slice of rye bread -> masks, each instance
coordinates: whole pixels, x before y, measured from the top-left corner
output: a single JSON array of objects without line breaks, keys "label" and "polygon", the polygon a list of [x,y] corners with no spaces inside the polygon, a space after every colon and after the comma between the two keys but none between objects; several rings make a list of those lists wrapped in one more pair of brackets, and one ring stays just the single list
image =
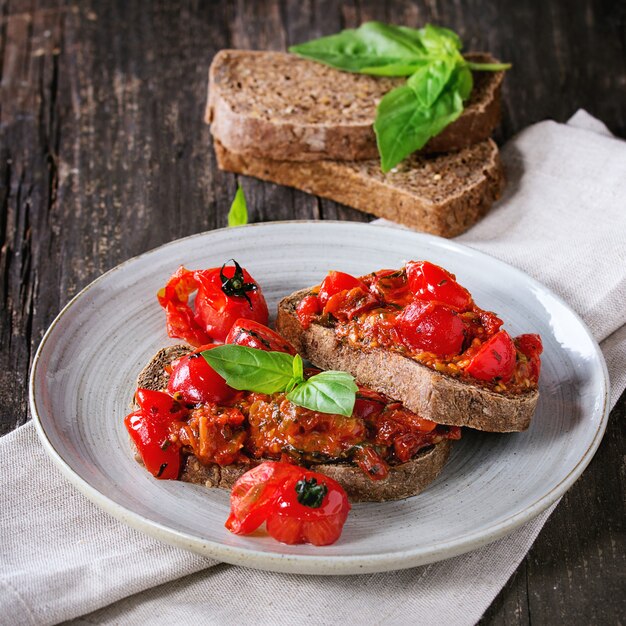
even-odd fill
[{"label": "slice of rye bread", "polygon": [[383,174],[377,160],[363,161],[326,161],[304,162],[277,161],[256,158],[229,151],[217,141],[214,142],[218,165],[223,170],[252,176],[265,180],[299,189],[405,225],[418,230],[444,237],[455,237],[475,224],[501,195],[505,183],[505,179],[496,144],[491,139],[447,155],[411,156],[388,174]]},{"label": "slice of rye bread", "polygon": [[[372,127],[376,114],[376,107],[385,93],[405,82],[406,78],[386,78],[343,72],[319,63],[281,52],[222,50],[214,58],[209,71],[209,92],[206,117],[214,137],[229,150],[254,156],[283,160],[353,160],[374,159],[378,157],[375,134]],[[489,138],[500,119],[500,90],[504,72],[473,72],[474,88],[461,116],[425,145],[423,152],[446,152],[463,148]],[[469,53],[465,57],[478,62],[498,62],[487,53]]]},{"label": "slice of rye bread", "polygon": [[465,382],[443,374],[400,354],[380,348],[365,350],[359,349],[337,340],[333,329],[314,323],[306,330],[302,328],[295,312],[298,302],[310,293],[310,289],[303,289],[285,298],[279,303],[276,324],[278,332],[295,346],[300,354],[322,369],[344,370],[350,372],[360,383],[401,402],[409,409],[421,416],[441,424],[463,426],[490,432],[509,432],[522,431],[528,428],[538,400],[539,394],[537,390],[516,394],[497,393],[480,386]]},{"label": "slice of rye bread", "polygon": [[[449,456],[451,445],[449,439],[419,452],[411,461],[397,466],[391,466],[387,478],[376,481],[370,479],[356,466],[346,463],[311,465],[312,469],[333,478],[343,486],[351,502],[372,501],[386,501],[406,498],[417,494],[425,489],[440,473]],[[186,457],[180,479],[186,482],[202,485],[208,488],[219,488],[230,489],[238,478],[257,463],[245,465],[233,465],[222,467],[216,464],[203,465],[193,454]],[[164,367],[192,350],[186,345],[175,345],[160,350],[143,369],[139,375],[137,382],[138,387],[156,390],[164,390],[167,386],[169,376]],[[142,463],[134,442],[130,440],[132,450],[137,462]]]}]

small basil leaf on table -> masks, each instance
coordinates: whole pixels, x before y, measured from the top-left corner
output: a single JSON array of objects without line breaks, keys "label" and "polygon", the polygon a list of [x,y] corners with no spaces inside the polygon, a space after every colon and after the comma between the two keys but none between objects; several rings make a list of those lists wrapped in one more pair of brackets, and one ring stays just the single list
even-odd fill
[{"label": "small basil leaf on table", "polygon": [[246,199],[241,185],[238,185],[237,190],[228,214],[228,226],[231,227],[240,225],[244,225],[248,223],[248,216]]},{"label": "small basil leaf on table", "polygon": [[269,394],[286,390],[293,378],[293,357],[286,353],[265,351],[238,345],[222,345],[202,352],[202,356],[217,373],[224,378],[227,384],[235,389]]},{"label": "small basil leaf on table", "polygon": [[316,411],[328,413],[333,413],[345,416],[351,416],[354,408],[357,387],[352,376],[346,372],[336,371],[324,371],[310,378],[296,387],[287,394],[287,399],[300,406]]}]

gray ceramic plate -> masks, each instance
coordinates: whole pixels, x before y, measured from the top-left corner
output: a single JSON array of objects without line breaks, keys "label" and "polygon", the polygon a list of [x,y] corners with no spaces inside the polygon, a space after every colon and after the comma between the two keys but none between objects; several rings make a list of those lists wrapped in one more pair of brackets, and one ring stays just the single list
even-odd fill
[{"label": "gray ceramic plate", "polygon": [[[506,534],[544,510],[570,487],[588,464],[601,439],[607,419],[607,373],[599,348],[580,319],[554,294],[519,271],[488,256],[446,240],[390,228],[351,223],[299,222],[265,224],[209,232],[171,243],[122,264],[96,280],[68,304],[48,330],[35,357],[30,382],[30,406],[43,445],[70,481],[92,500],[119,519],[162,540],[231,563],[277,571],[322,574],[377,572],[432,562],[475,549]],[[465,432],[441,475],[424,494],[403,501],[355,505],[337,544],[323,548],[281,545],[267,536],[239,537],[228,533],[223,526],[228,510],[228,493],[172,481],[157,481],[132,459],[123,422],[139,370],[160,347],[174,342],[166,337],[164,315],[154,295],[180,263],[194,269],[215,266],[234,256],[261,284],[272,311],[281,297],[302,287],[318,283],[330,268],[359,274],[385,267],[397,267],[410,259],[428,259],[456,273],[481,307],[500,312],[510,333],[540,332],[545,346],[541,379],[541,398],[531,428],[525,433],[503,435]]]}]

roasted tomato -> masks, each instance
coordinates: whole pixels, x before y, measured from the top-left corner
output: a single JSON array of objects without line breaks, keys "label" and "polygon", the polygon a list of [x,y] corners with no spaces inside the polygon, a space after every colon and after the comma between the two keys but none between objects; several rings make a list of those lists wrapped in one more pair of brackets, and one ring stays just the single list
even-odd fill
[{"label": "roasted tomato", "polygon": [[226,523],[228,529],[237,534],[246,534],[252,532],[265,521],[268,533],[277,540],[287,544],[309,543],[322,546],[332,544],[339,538],[350,508],[346,493],[338,483],[329,477],[291,464],[266,462],[246,473],[235,483],[231,495],[231,513]]},{"label": "roasted tomato", "polygon": [[423,300],[440,302],[459,311],[466,311],[472,306],[472,298],[469,292],[458,283],[455,276],[446,270],[427,261],[413,261],[406,264],[406,271],[410,289],[416,298]]},{"label": "roasted tomato", "polygon": [[509,380],[513,374],[516,364],[516,352],[515,345],[506,331],[502,330],[494,335],[483,344],[478,351],[472,358],[466,369],[467,373],[480,380],[485,380],[489,381],[497,379],[505,382]]},{"label": "roasted tomato", "polygon": [[[268,324],[268,311],[266,302],[260,288],[248,272],[233,260],[233,266],[225,266],[204,270],[190,271],[182,267],[171,277],[165,288],[159,291],[158,298],[161,305],[166,311],[168,332],[169,336],[183,339],[192,345],[197,346],[212,341],[224,341],[234,322],[240,318],[252,319],[262,324]],[[197,290],[193,311],[188,303],[189,297]]]},{"label": "roasted tomato", "polygon": [[167,389],[170,394],[180,394],[181,399],[188,404],[193,404],[213,402],[222,402],[228,400],[237,392],[227,385],[225,381],[208,363],[202,356],[201,352],[213,348],[217,344],[209,344],[199,348],[196,352],[182,357],[174,365],[169,380]]},{"label": "roasted tomato", "polygon": [[358,286],[346,291],[339,292],[331,296],[327,301],[323,309],[323,313],[332,315],[337,319],[343,321],[350,320],[367,311],[377,306],[379,302],[376,296],[365,287]]},{"label": "roasted tomato", "polygon": [[395,270],[387,269],[375,272],[371,275],[370,282],[370,288],[380,299],[386,303],[404,306],[410,302],[413,298],[413,294],[410,290],[405,270]]},{"label": "roasted tomato", "polygon": [[397,318],[397,327],[405,343],[413,350],[431,352],[440,356],[460,353],[464,339],[464,324],[457,312],[446,305],[416,300],[405,308]]},{"label": "roasted tomato", "polygon": [[540,356],[543,351],[543,346],[540,336],[536,334],[524,334],[515,338],[514,342],[518,350],[526,357],[527,361],[528,376],[531,381],[536,383],[539,378],[541,365]]},{"label": "roasted tomato", "polygon": [[362,290],[368,290],[362,281],[351,275],[343,272],[335,271],[330,271],[321,284],[317,297],[321,306],[324,307],[332,295],[358,287],[364,288]]},{"label": "roasted tomato", "polygon": [[292,355],[296,354],[295,348],[285,339],[277,333],[266,326],[255,321],[243,318],[239,318],[233,325],[225,341],[226,344],[235,344],[267,351],[276,351],[288,353]]},{"label": "roasted tomato", "polygon": [[298,304],[296,308],[296,315],[303,329],[308,329],[311,324],[314,317],[322,311],[317,296],[313,295],[307,295]]},{"label": "roasted tomato", "polygon": [[125,417],[125,425],[138,450],[146,469],[156,477],[162,479],[177,479],[180,471],[180,446],[169,441],[169,426],[174,420],[184,419],[189,411],[166,393],[144,389],[138,389],[136,395],[139,409]]}]

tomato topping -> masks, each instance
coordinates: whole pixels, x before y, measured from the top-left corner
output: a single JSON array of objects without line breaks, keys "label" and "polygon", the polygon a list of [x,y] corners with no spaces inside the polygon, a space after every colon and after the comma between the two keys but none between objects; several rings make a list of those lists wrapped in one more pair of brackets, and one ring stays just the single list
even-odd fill
[{"label": "tomato topping", "polygon": [[321,306],[324,308],[330,297],[338,293],[359,287],[366,291],[367,289],[362,281],[347,273],[336,271],[330,271],[321,284],[317,297]]},{"label": "tomato topping", "polygon": [[375,295],[370,292],[366,287],[358,286],[347,291],[338,292],[330,297],[327,301],[323,309],[323,314],[330,314],[340,320],[350,320],[367,311],[377,306],[379,302]]},{"label": "tomato topping", "polygon": [[179,446],[170,442],[168,438],[169,434],[168,425],[156,417],[149,415],[139,410],[128,415],[125,419],[125,425],[141,456],[145,467],[155,477],[161,479],[177,479],[181,463]]},{"label": "tomato topping", "polygon": [[398,329],[405,343],[413,350],[425,351],[440,355],[455,354],[460,352],[464,341],[464,324],[458,313],[446,305],[416,301],[404,308],[397,318]]},{"label": "tomato topping", "polygon": [[260,465],[246,473],[236,482],[231,493],[231,513],[225,525],[232,532],[239,534],[249,534],[265,521],[268,533],[277,540],[287,544],[310,543],[316,545],[330,545],[339,538],[350,508],[346,493],[338,483],[327,476],[285,463],[268,463]]},{"label": "tomato topping", "polygon": [[388,399],[379,393],[364,387],[359,386],[359,390],[356,396],[355,404],[353,414],[364,420],[370,420],[374,419],[381,413],[388,403]]},{"label": "tomato topping", "polygon": [[400,306],[404,306],[413,300],[413,295],[410,290],[405,270],[394,270],[386,269],[375,272],[370,275],[370,290],[378,296],[378,298],[386,303]]},{"label": "tomato topping", "polygon": [[267,351],[276,351],[288,353],[292,355],[296,354],[295,348],[285,339],[277,333],[266,326],[255,321],[243,318],[239,318],[233,325],[225,341],[226,344],[235,344]]},{"label": "tomato topping", "polygon": [[183,420],[189,413],[188,409],[179,402],[166,393],[142,388],[138,388],[135,395],[136,400],[141,412],[153,416],[159,421],[166,423],[166,424],[174,420]]},{"label": "tomato topping", "polygon": [[445,304],[459,311],[466,311],[472,306],[472,298],[469,292],[456,281],[456,277],[446,270],[427,261],[418,261],[406,263],[406,271],[411,292],[420,300],[435,301]]},{"label": "tomato topping", "polygon": [[[204,270],[190,271],[181,266],[164,287],[157,293],[159,302],[166,312],[168,336],[183,339],[195,347],[212,341],[224,341],[234,322],[240,318],[252,319],[262,324],[268,324],[268,311],[266,302],[260,288],[248,272],[233,260],[234,266],[225,266]],[[189,297],[197,290],[193,311],[188,303]]]},{"label": "tomato topping", "polygon": [[370,446],[359,446],[356,451],[353,458],[354,462],[358,465],[363,472],[373,480],[381,480],[387,477],[389,469],[387,464],[377,452]]},{"label": "tomato topping", "polygon": [[166,390],[172,395],[179,394],[182,400],[188,404],[194,404],[212,402],[223,402],[233,397],[236,391],[227,385],[225,381],[208,363],[202,356],[201,352],[215,347],[215,344],[209,344],[199,348],[196,352],[182,357],[174,364]]},{"label": "tomato topping", "polygon": [[469,374],[480,380],[492,380],[497,379],[506,382],[511,378],[514,372],[516,364],[516,352],[515,345],[506,331],[501,330],[486,341],[472,358],[466,369]]},{"label": "tomato topping", "polygon": [[322,311],[317,296],[313,295],[307,295],[298,304],[296,308],[296,315],[301,325],[305,330],[309,328],[314,317]]},{"label": "tomato topping", "polygon": [[539,378],[541,366],[540,356],[543,351],[543,346],[540,336],[536,334],[524,334],[515,338],[514,342],[519,351],[527,358],[527,364],[528,376],[531,381],[537,382]]}]

